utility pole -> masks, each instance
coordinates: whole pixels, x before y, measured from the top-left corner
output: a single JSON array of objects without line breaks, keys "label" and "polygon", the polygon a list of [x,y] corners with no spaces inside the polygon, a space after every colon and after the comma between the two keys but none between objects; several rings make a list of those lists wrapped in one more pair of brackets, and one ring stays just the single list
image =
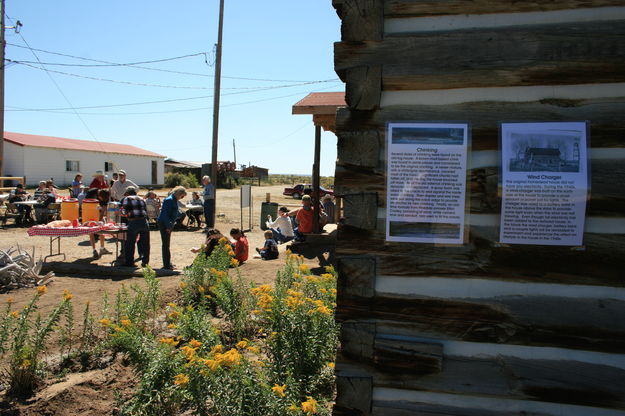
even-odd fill
[{"label": "utility pole", "polygon": [[[0,177],[4,176],[4,103],[4,84],[5,62],[5,0],[0,0],[0,78]],[[0,179],[0,187],[4,185],[4,181]]]},{"label": "utility pole", "polygon": [[237,167],[236,158],[236,147],[235,140],[233,137],[233,145],[234,157],[235,171]]},{"label": "utility pole", "polygon": [[[215,198],[216,196],[216,189],[218,184],[217,167],[218,137],[219,114],[220,96],[221,67],[222,47],[223,20],[224,6],[224,0],[220,0],[218,32],[218,39],[216,47],[216,60],[215,69],[214,92],[213,117],[212,148],[211,171],[211,180],[215,189]],[[212,222],[214,225],[216,209],[213,209],[213,217]]]}]

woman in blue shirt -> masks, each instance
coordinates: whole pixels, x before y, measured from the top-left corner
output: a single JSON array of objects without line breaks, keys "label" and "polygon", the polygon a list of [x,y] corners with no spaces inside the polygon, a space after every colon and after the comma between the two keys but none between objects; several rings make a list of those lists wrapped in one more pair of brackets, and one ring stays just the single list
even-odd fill
[{"label": "woman in blue shirt", "polygon": [[162,254],[164,269],[174,270],[174,267],[171,263],[170,242],[172,230],[175,222],[179,215],[178,201],[184,198],[187,193],[185,187],[179,186],[173,189],[171,193],[163,202],[160,213],[157,219],[162,241]]}]

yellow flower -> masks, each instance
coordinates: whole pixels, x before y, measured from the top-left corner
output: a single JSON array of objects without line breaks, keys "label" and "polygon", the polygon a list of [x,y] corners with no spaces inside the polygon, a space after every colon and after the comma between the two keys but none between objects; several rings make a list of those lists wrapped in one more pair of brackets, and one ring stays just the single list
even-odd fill
[{"label": "yellow flower", "polygon": [[286,387],[286,385],[281,385],[275,384],[272,388],[273,393],[277,396],[280,397],[285,397],[285,393],[284,391]]},{"label": "yellow flower", "polygon": [[304,273],[305,274],[309,274],[310,272],[309,266],[305,264],[300,264],[299,267],[300,272]]},{"label": "yellow flower", "polygon": [[72,299],[73,297],[73,295],[69,290],[65,289],[63,293],[63,299],[66,301],[68,301]]},{"label": "yellow flower", "polygon": [[48,286],[44,285],[36,288],[37,292],[38,295],[42,295],[46,293],[47,293],[47,287]]},{"label": "yellow flower", "polygon": [[22,362],[21,366],[22,368],[26,368],[30,367],[31,363],[31,361],[27,359],[24,359]]},{"label": "yellow flower", "polygon": [[128,328],[126,327],[130,327],[132,323],[131,322],[129,319],[123,319],[119,322],[121,322],[122,326]]},{"label": "yellow flower", "polygon": [[333,288],[329,290],[331,291],[330,292],[334,295],[338,294],[337,293],[337,290]]},{"label": "yellow flower", "polygon": [[193,306],[191,305],[187,305],[186,308],[187,311],[193,311]]},{"label": "yellow flower", "polygon": [[99,322],[102,326],[108,326],[112,323],[111,322],[109,319],[103,318],[105,319],[100,319]]},{"label": "yellow flower", "polygon": [[181,316],[180,312],[176,311],[173,311],[168,315],[170,319],[175,319]]},{"label": "yellow flower", "polygon": [[197,339],[193,339],[189,342],[189,346],[191,346],[193,348],[199,348],[202,344],[201,342],[196,340]]},{"label": "yellow flower", "polygon": [[221,237],[223,238],[220,238],[218,242],[223,245],[229,242],[228,241],[226,238],[227,237]]},{"label": "yellow flower", "polygon": [[222,353],[223,351],[223,346],[220,344],[213,347],[210,352],[211,354]]},{"label": "yellow flower", "polygon": [[180,342],[173,338],[169,338],[162,337],[159,341],[164,344],[170,345],[170,346],[174,347]]},{"label": "yellow flower", "polygon": [[224,353],[216,353],[214,357],[219,364],[223,366],[234,366],[239,364],[241,359],[240,353],[235,349],[231,349]]},{"label": "yellow flower", "polygon": [[8,297],[10,298],[7,298],[6,303],[10,305],[14,302],[14,301],[12,297]]},{"label": "yellow flower", "polygon": [[195,357],[196,351],[194,348],[187,346],[185,346],[181,349],[183,353],[188,361],[192,361]]},{"label": "yellow flower", "polygon": [[334,278],[335,277],[331,274],[329,273],[325,273],[321,275],[321,277],[327,280],[333,280]]},{"label": "yellow flower", "polygon": [[325,270],[327,273],[334,274],[335,272],[335,270],[333,266],[331,265],[327,265],[329,266],[325,266]]},{"label": "yellow flower", "polygon": [[212,267],[209,270],[209,272],[212,274],[216,274],[214,275],[218,274],[218,270],[216,268]]},{"label": "yellow flower", "polygon": [[247,350],[251,352],[251,353],[258,354],[260,353],[260,348],[255,346],[250,346],[246,348],[248,349]]},{"label": "yellow flower", "polygon": [[202,294],[205,292],[205,288],[203,286],[199,286],[198,288],[198,292]]},{"label": "yellow flower", "polygon": [[240,266],[239,265],[239,261],[237,259],[233,258],[232,260],[231,258],[231,266],[236,267]]},{"label": "yellow flower", "polygon": [[220,365],[218,361],[213,359],[206,359],[208,360],[204,360],[204,364],[209,367],[210,370],[212,371],[216,371],[219,367]]},{"label": "yellow flower", "polygon": [[326,365],[329,367],[333,369],[335,368],[335,364],[334,362],[330,362]]},{"label": "yellow flower", "polygon": [[14,318],[18,318],[19,314],[18,311],[13,311],[9,314]]},{"label": "yellow flower", "polygon": [[179,284],[179,286],[181,289],[185,289],[187,287],[187,283],[183,281],[182,280]]},{"label": "yellow flower", "polygon": [[168,306],[171,308],[175,308],[178,306],[174,303],[172,302],[168,302],[170,303],[167,303],[167,307]]},{"label": "yellow flower", "polygon": [[295,404],[291,404],[288,408],[289,411],[294,412],[298,412],[300,410],[298,406]]},{"label": "yellow flower", "polygon": [[185,374],[177,374],[174,378],[174,384],[183,386],[189,383],[189,377]]},{"label": "yellow flower", "polygon": [[210,299],[208,300],[212,299],[212,296],[210,295],[206,295],[204,296],[206,299]]},{"label": "yellow flower", "polygon": [[319,306],[316,310],[316,312],[320,313],[324,315],[330,315],[332,314],[332,310],[325,306]]},{"label": "yellow flower", "polygon": [[258,307],[262,309],[268,309],[273,301],[273,297],[270,295],[266,293],[262,293],[259,298],[257,302]]},{"label": "yellow flower", "polygon": [[316,413],[317,411],[317,401],[308,395],[306,401],[301,403],[301,407],[303,412],[310,415]]},{"label": "yellow flower", "polygon": [[176,329],[178,326],[176,324],[170,323],[172,324],[168,324],[167,327],[169,329]]}]

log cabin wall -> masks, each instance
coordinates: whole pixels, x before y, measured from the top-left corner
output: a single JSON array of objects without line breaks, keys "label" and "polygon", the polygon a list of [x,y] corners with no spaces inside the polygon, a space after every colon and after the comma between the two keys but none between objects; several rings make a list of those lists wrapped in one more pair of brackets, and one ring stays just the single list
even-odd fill
[{"label": "log cabin wall", "polygon": [[[342,41],[335,44],[335,70],[346,84],[347,107],[337,112],[338,157],[334,192],[344,197],[345,219],[338,232],[339,297],[337,315],[342,324],[342,345],[337,364],[338,395],[334,415],[541,415],[624,415],[625,407],[625,1],[587,0],[332,0],[342,22]],[[591,195],[587,205],[584,248],[497,244],[500,207],[498,191],[498,125],[499,121],[590,121]],[[430,244],[385,242],[386,172],[385,122],[394,121],[469,121],[472,139],[467,178],[469,240],[462,247],[443,247]]]}]

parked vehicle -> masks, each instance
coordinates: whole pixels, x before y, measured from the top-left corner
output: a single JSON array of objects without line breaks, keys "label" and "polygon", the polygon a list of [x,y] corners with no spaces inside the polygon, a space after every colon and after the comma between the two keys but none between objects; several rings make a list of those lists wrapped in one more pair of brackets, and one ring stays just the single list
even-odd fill
[{"label": "parked vehicle", "polygon": [[[299,184],[291,188],[286,187],[284,190],[283,195],[287,196],[291,196],[295,199],[301,199],[303,195],[308,193],[312,194],[312,184]],[[320,198],[326,195],[333,195],[333,191],[320,186],[319,196]]]}]

